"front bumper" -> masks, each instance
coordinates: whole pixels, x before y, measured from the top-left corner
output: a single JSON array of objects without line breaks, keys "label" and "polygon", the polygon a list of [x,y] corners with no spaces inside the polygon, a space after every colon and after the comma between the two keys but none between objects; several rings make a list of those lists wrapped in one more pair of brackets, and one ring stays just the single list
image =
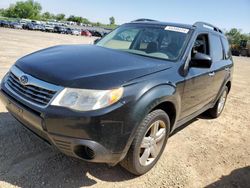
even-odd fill
[{"label": "front bumper", "polygon": [[41,138],[54,145],[62,152],[70,156],[93,162],[108,163],[115,164],[122,160],[125,155],[129,145],[133,128],[131,122],[125,120],[129,120],[128,113],[128,109],[120,103],[110,109],[96,112],[80,113],[65,108],[50,106],[44,109],[38,109],[14,97],[2,84],[2,89],[0,86],[0,98],[10,113],[23,125]]}]

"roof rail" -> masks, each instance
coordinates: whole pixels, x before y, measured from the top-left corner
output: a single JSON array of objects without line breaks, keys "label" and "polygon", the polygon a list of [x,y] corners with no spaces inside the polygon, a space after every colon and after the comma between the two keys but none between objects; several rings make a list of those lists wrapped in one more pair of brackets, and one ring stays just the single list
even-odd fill
[{"label": "roof rail", "polygon": [[133,21],[130,22],[150,22],[154,21],[155,22],[159,22],[156,20],[144,18],[140,18],[142,19],[137,19]]},{"label": "roof rail", "polygon": [[223,33],[219,28],[211,24],[204,22],[196,22],[192,25],[198,27],[203,27],[214,30],[215,31],[221,33]]}]

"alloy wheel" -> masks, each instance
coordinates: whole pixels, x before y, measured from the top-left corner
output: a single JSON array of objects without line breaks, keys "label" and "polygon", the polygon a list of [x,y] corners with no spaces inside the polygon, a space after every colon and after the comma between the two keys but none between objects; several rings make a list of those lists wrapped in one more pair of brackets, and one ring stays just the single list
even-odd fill
[{"label": "alloy wheel", "polygon": [[217,111],[219,115],[222,111],[225,105],[226,100],[227,96],[227,91],[225,90],[219,100],[218,106],[218,110]]},{"label": "alloy wheel", "polygon": [[140,149],[139,160],[141,165],[143,166],[147,166],[153,162],[157,157],[161,150],[166,136],[166,125],[162,120],[158,120],[151,124],[142,140]]}]

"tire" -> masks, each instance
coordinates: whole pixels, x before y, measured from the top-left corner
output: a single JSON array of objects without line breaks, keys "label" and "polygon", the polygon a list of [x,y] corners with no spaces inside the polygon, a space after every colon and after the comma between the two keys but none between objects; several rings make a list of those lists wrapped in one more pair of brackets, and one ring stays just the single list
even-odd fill
[{"label": "tire", "polygon": [[[169,136],[170,130],[170,121],[168,115],[162,110],[155,110],[148,114],[141,123],[138,128],[134,139],[128,152],[126,156],[119,164],[131,173],[135,175],[140,175],[144,174],[150,170],[156,163],[159,159],[166,145]],[[143,160],[147,157],[148,155],[148,160]],[[159,135],[153,134],[157,132]],[[144,139],[144,145],[142,142]]]},{"label": "tire", "polygon": [[[223,91],[220,97],[216,103],[214,107],[208,110],[208,115],[209,113],[210,117],[214,118],[218,118],[221,114],[225,106],[226,101],[227,99],[228,91],[228,87],[224,87]],[[224,97],[224,99],[223,106],[219,106],[222,104],[219,102],[222,102],[221,99],[222,101]]]}]

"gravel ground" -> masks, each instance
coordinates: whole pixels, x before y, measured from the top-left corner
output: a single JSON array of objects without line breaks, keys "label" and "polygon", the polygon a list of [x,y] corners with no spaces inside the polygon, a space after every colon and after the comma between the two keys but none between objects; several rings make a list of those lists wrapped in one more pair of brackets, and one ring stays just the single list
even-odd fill
[{"label": "gravel ground", "polygon": [[[240,187],[245,188],[250,187],[250,92],[250,58],[234,57],[235,64],[233,86],[223,113],[221,117],[214,120],[201,116],[186,124],[185,128],[181,129],[171,137],[163,154],[157,165],[148,173],[140,177],[136,177],[123,170],[119,165],[111,168],[104,164],[96,164],[88,163],[67,157],[48,146],[45,143],[25,129],[9,114],[0,102],[0,187],[82,187],[86,186],[101,187],[171,187],[226,187]],[[90,43],[94,38],[89,38],[56,34],[27,31],[13,30],[0,28],[0,78],[19,57],[39,49],[58,44],[85,43]]]}]

